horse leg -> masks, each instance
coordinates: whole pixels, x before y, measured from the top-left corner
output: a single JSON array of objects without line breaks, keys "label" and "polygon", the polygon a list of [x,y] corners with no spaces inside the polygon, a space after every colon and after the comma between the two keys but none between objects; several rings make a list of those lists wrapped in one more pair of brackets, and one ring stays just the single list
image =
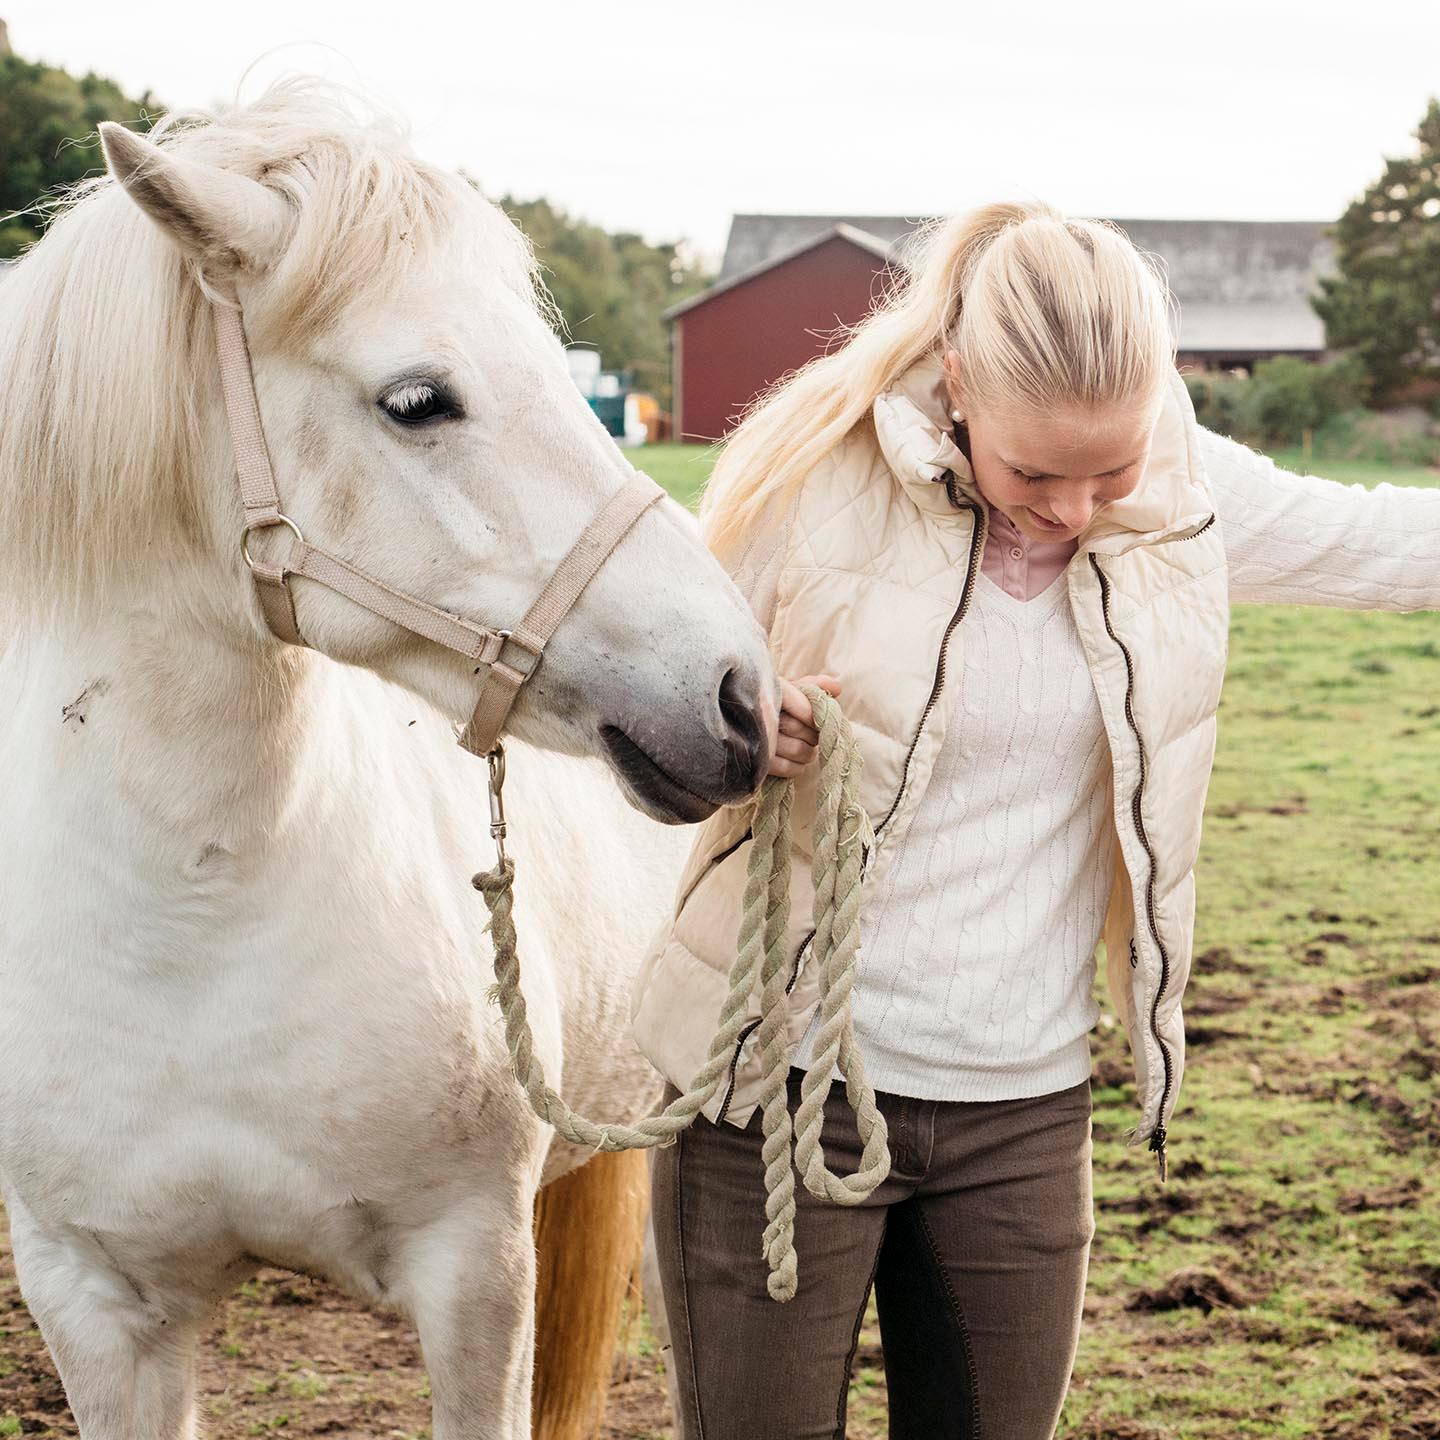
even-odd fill
[{"label": "horse leg", "polygon": [[534,1333],[535,1255],[532,1233],[534,1192],[514,1189],[473,1197],[407,1238],[399,1252],[400,1280],[417,1326],[432,1391],[433,1440],[530,1440]]},{"label": "horse leg", "polygon": [[22,1294],[51,1352],[83,1440],[192,1440],[196,1432],[194,1355],[201,1321],[147,1291],[114,1262],[101,1239],[91,1233],[45,1231],[20,1204],[12,1200],[9,1208],[14,1259]]}]

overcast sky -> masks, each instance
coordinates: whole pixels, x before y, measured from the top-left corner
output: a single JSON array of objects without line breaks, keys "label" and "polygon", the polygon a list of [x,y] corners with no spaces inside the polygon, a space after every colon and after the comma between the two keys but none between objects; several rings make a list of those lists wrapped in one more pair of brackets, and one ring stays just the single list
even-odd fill
[{"label": "overcast sky", "polygon": [[1440,93],[1440,0],[1209,0],[1204,5],[1167,0],[1011,0],[979,6],[960,0],[726,0],[508,0],[388,0],[252,0],[217,6],[198,0],[0,0],[16,51],[75,71],[96,70],[176,106],[214,103],[253,92],[278,74],[304,69],[360,85],[409,118],[417,148],[434,159],[467,169],[492,194],[540,195],[610,228],[636,229],[653,239],[687,237],[716,258],[732,211],[935,214],[990,199],[1037,195],[1076,213],[1127,218],[1331,219],[1377,173],[1383,154],[1403,152],[1431,94]]}]

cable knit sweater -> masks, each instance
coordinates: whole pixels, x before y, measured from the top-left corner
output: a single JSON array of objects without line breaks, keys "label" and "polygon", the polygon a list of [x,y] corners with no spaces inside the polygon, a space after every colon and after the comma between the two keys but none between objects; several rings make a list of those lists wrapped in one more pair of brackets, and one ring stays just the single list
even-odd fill
[{"label": "cable knit sweater", "polygon": [[[1073,545],[1026,541],[993,514],[982,575],[951,655],[956,667],[942,702],[951,706],[944,747],[882,892],[867,894],[862,918],[863,958],[856,989],[856,1029],[871,1081],[880,1089],[928,1099],[993,1100],[1051,1093],[1082,1081],[1090,1071],[1087,1033],[1099,1017],[1092,986],[1115,837],[1109,797],[1110,761],[1098,707],[1060,573]],[[1282,471],[1266,458],[1211,432],[1202,432],[1203,455],[1227,555],[1233,601],[1328,605],[1350,608],[1416,608],[1436,603],[1440,526],[1440,492],[1383,485],[1371,490]],[[814,1024],[795,1057],[807,1062]]]}]

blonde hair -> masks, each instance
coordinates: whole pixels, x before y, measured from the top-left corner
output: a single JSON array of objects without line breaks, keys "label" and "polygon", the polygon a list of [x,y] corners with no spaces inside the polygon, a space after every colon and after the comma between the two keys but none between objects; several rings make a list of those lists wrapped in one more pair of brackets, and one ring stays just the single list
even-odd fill
[{"label": "blonde hair", "polygon": [[757,399],[727,442],[703,499],[700,513],[707,541],[721,557],[737,554],[765,510],[792,497],[814,467],[868,417],[875,398],[913,363],[951,348],[958,352],[967,411],[1086,408],[1109,402],[1142,403],[1156,397],[1174,361],[1170,293],[1157,261],[1141,253],[1118,228],[1101,222],[1068,218],[1044,204],[994,204],[929,226],[917,234],[905,277],[847,337],[846,343],[782,380]]}]

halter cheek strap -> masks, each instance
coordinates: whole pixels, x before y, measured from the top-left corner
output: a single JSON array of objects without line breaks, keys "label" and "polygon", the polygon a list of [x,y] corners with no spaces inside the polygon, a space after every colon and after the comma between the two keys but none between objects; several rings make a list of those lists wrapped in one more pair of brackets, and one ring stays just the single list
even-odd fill
[{"label": "halter cheek strap", "polygon": [[[537,669],[547,642],[625,535],[664,492],[644,474],[636,474],[610,499],[571,548],[519,624],[510,629],[496,629],[444,611],[395,588],[306,540],[298,526],[282,511],[262,427],[240,307],[233,295],[212,303],[221,377],[245,520],[241,553],[255,580],[262,613],[269,629],[286,644],[306,645],[297,623],[289,576],[302,576],[341,594],[371,612],[422,637],[464,655],[487,669],[475,710],[460,736],[460,744],[474,754],[493,752],[522,685]],[[290,553],[278,564],[264,562],[251,553],[248,540],[253,530],[285,526],[294,538]]]}]

